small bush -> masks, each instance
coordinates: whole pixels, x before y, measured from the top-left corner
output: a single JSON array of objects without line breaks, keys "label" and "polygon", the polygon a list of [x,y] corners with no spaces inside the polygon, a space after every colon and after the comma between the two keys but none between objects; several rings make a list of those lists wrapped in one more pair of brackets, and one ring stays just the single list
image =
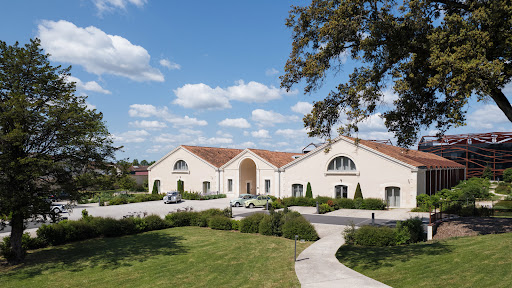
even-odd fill
[{"label": "small bush", "polygon": [[329,212],[334,211],[334,207],[332,207],[326,203],[322,204],[320,204],[319,207],[319,212],[320,214],[324,214]]},{"label": "small bush", "polygon": [[259,224],[259,233],[263,235],[272,236],[280,236],[282,235],[281,226],[281,220],[283,216],[284,212],[271,212],[270,216],[266,214]]},{"label": "small bush", "polygon": [[[36,237],[37,238],[32,238],[28,232],[27,232],[22,235],[22,248],[24,252],[24,253],[28,250],[43,248],[47,246],[40,238]],[[10,236],[5,236],[0,243],[0,253],[5,259],[10,260],[15,256],[12,252],[10,240]]]},{"label": "small bush", "polygon": [[357,209],[364,209],[364,199],[362,198],[357,198],[353,200],[354,208]]},{"label": "small bush", "polygon": [[318,235],[314,227],[303,217],[302,216],[298,217],[292,218],[284,222],[282,226],[282,231],[283,237],[290,239],[294,239],[295,235],[299,235],[299,239],[304,239],[308,241],[315,241],[319,239]]},{"label": "small bush", "polygon": [[147,226],[146,227],[146,231],[148,231],[159,230],[167,228],[168,225],[167,224],[160,216],[152,214],[153,215],[148,215],[148,216],[144,218]]},{"label": "small bush", "polygon": [[272,208],[275,209],[279,209],[284,208],[284,207],[281,202],[282,201],[278,201],[281,200],[279,199],[276,201],[274,201],[270,203]]},{"label": "small bush", "polygon": [[363,209],[372,210],[383,210],[386,208],[386,204],[382,199],[372,198],[365,198],[367,199],[363,199],[363,203],[362,205]]},{"label": "small bush", "polygon": [[198,218],[198,214],[199,213],[195,212],[183,211],[185,212],[180,212],[170,213],[165,216],[165,221],[169,227],[179,227],[196,225],[196,219]]},{"label": "small bush", "polygon": [[506,182],[511,183],[512,181],[512,168],[508,168],[504,170],[503,175],[503,180]]},{"label": "small bush", "polygon": [[217,209],[212,209],[214,208],[210,209],[199,212],[198,216],[195,223],[191,223],[191,225],[193,225],[201,227],[208,227],[208,222],[210,217],[215,216],[222,216],[226,217],[226,216],[223,210]]},{"label": "small bush", "polygon": [[509,184],[502,182],[501,181],[495,189],[495,193],[507,195],[505,194],[511,194],[512,192],[512,188]]},{"label": "small bush", "polygon": [[230,229],[235,230],[239,230],[240,228],[240,222],[242,221],[238,220],[231,219],[231,224],[232,228]]},{"label": "small bush", "polygon": [[366,246],[392,246],[396,244],[396,239],[395,230],[389,227],[385,226],[380,227],[368,225],[364,225],[355,231],[353,241],[355,245]]},{"label": "small bush", "polygon": [[359,199],[363,199],[362,191],[361,190],[360,183],[358,183],[356,187],[355,193],[354,196],[354,200]]},{"label": "small bush", "polygon": [[264,218],[265,214],[261,213],[255,213],[241,220],[240,225],[240,232],[245,233],[258,233],[259,231],[259,225],[262,219]]},{"label": "small bush", "polygon": [[337,198],[339,199],[335,199],[335,206],[336,204],[339,208],[340,209],[353,209],[355,208],[354,204],[354,200],[353,199],[343,198]]},{"label": "small bush", "polygon": [[307,183],[306,193],[305,197],[308,198],[313,198],[311,186],[310,182]]},{"label": "small bush", "polygon": [[424,233],[421,219],[414,217],[416,218],[411,218],[404,221],[397,221],[396,228],[396,245],[415,243],[424,240]]},{"label": "small bush", "polygon": [[211,229],[222,230],[231,230],[232,226],[231,219],[225,216],[217,215],[215,215],[210,217],[208,221],[208,225]]}]

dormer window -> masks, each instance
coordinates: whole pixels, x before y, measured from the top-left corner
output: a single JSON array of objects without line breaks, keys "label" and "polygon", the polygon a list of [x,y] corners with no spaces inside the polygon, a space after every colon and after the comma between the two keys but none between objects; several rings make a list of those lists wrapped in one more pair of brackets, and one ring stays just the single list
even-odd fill
[{"label": "dormer window", "polygon": [[188,171],[188,167],[187,163],[183,160],[180,160],[176,162],[174,166],[174,171]]},{"label": "dormer window", "polygon": [[349,171],[356,171],[356,167],[353,161],[347,157],[341,156],[335,158],[329,163],[328,167],[328,171],[342,172]]}]

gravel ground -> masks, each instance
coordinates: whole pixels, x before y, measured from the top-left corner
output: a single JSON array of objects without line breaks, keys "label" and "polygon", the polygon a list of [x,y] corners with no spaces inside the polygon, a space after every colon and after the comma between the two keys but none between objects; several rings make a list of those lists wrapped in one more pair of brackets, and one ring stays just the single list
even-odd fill
[{"label": "gravel ground", "polygon": [[503,233],[512,232],[512,219],[508,218],[489,218],[467,217],[459,218],[447,220],[443,222],[438,226],[437,231],[433,238],[436,240],[444,239],[454,237],[475,236],[479,235]]}]

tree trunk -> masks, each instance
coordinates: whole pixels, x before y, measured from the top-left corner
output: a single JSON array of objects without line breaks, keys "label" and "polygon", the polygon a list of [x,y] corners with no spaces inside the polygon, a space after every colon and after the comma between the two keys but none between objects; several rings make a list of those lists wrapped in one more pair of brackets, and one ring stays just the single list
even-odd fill
[{"label": "tree trunk", "polygon": [[24,219],[22,214],[18,212],[14,212],[11,219],[10,223],[11,229],[11,237],[10,235],[12,254],[12,258],[8,259],[10,264],[18,264],[23,262],[25,256],[25,252],[22,246],[22,237],[24,229]]},{"label": "tree trunk", "polygon": [[495,101],[498,106],[503,112],[509,120],[510,121],[512,122],[512,107],[510,103],[507,98],[501,90],[497,89],[492,89],[490,97]]}]

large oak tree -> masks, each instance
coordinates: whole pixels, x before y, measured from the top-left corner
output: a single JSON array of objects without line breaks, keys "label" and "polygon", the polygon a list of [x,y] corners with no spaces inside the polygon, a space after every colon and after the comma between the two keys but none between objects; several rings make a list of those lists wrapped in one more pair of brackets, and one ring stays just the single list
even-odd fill
[{"label": "large oak tree", "polygon": [[343,135],[358,130],[357,124],[377,111],[382,103],[384,90],[389,83],[393,83],[392,89],[399,96],[392,107],[383,113],[387,129],[395,134],[399,146],[409,146],[415,143],[422,128],[436,126],[443,134],[448,128],[465,125],[469,98],[494,101],[510,121],[512,121],[512,106],[503,92],[504,86],[512,80],[512,3],[506,0],[410,0],[396,1],[374,0],[370,1],[354,0],[314,0],[308,7],[292,7],[286,25],[293,29],[292,51],[285,67],[285,74],[281,78],[281,86],[289,90],[294,85],[304,80],[306,84],[304,91],[310,93],[318,89],[329,73],[341,71],[344,56],[348,54],[357,64],[347,82],[334,87],[324,100],[315,102],[312,112],[304,117],[305,126],[310,130],[309,136],[330,137],[332,128],[339,120],[344,112],[349,120],[337,131]]},{"label": "large oak tree", "polygon": [[11,251],[8,257],[9,262],[18,263],[24,260],[24,252],[21,241],[26,219],[42,217],[49,214],[50,205],[46,198],[56,191],[64,191],[76,197],[81,181],[77,181],[80,175],[104,166],[105,160],[112,159],[116,148],[112,146],[112,141],[102,118],[102,114],[88,109],[85,101],[86,97],[75,95],[75,84],[67,81],[70,68],[53,67],[40,47],[39,40],[35,39],[21,48],[18,43],[11,46],[0,40],[0,215],[9,216],[11,229]]}]

